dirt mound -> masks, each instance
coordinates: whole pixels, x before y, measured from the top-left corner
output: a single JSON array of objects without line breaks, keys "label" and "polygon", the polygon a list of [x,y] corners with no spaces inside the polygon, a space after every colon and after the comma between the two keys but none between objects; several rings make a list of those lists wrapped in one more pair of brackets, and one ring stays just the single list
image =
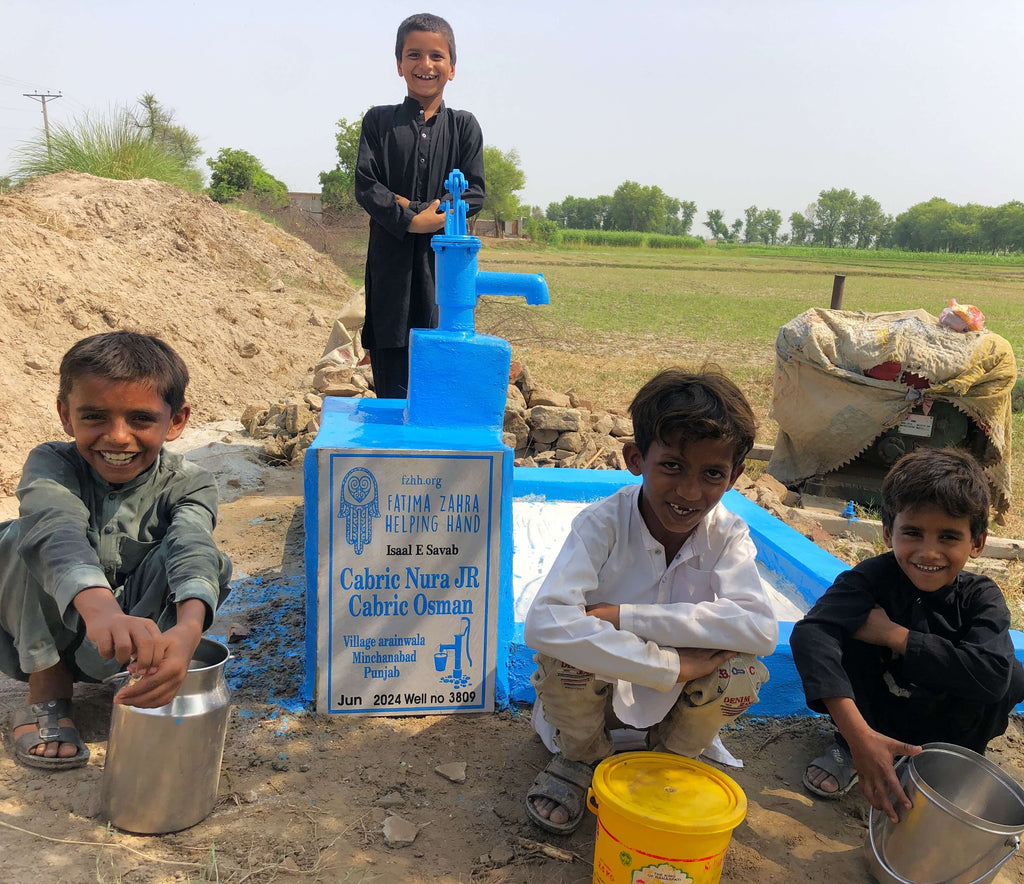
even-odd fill
[{"label": "dirt mound", "polygon": [[12,492],[27,452],[40,441],[64,437],[54,410],[59,362],[66,349],[81,337],[115,328],[137,329],[163,336],[184,358],[192,374],[188,395],[198,422],[238,417],[248,400],[278,397],[289,390],[307,386],[306,377],[326,341],[334,314],[355,292],[332,260],[254,215],[225,208],[204,197],[153,180],[117,181],[68,172],[37,179],[0,198],[0,344],[6,355],[0,362],[0,494]]}]

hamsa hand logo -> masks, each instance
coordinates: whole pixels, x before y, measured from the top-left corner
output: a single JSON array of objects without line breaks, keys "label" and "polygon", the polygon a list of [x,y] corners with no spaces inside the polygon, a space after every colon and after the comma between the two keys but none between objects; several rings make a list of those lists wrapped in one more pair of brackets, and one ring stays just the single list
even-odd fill
[{"label": "hamsa hand logo", "polygon": [[373,520],[379,517],[378,485],[374,476],[368,469],[357,467],[348,471],[341,483],[340,503],[338,517],[346,520],[346,540],[353,548],[357,555],[361,554],[365,546],[372,541]]}]

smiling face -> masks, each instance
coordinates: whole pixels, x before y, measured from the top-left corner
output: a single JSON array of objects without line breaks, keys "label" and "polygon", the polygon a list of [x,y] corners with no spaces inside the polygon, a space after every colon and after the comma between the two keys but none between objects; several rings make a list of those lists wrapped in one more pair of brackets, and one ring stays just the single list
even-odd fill
[{"label": "smiling face", "polygon": [[424,110],[432,113],[440,104],[445,86],[455,77],[455,67],[451,60],[447,39],[441,34],[428,31],[411,31],[407,37],[397,66],[399,75],[406,81],[409,96],[419,101]]},{"label": "smiling face", "polygon": [[155,462],[164,443],[178,438],[187,422],[190,410],[187,404],[175,413],[152,384],[130,381],[116,381],[91,375],[84,375],[75,379],[66,401],[57,400],[58,412],[65,432],[74,437],[77,448],[84,460],[107,482],[118,485],[128,482],[140,475]]},{"label": "smiling face", "polygon": [[645,457],[634,443],[628,443],[624,450],[627,466],[634,475],[643,475],[643,484],[640,503],[640,512],[653,537],[665,546],[667,559],[671,559],[709,511],[714,507],[743,471],[743,465],[734,468],[735,443],[713,438],[693,441],[682,447],[657,440],[652,442]]},{"label": "smiling face", "polygon": [[906,508],[895,515],[891,530],[883,527],[883,538],[894,553],[901,569],[920,592],[934,592],[952,583],[970,558],[978,557],[983,549],[987,533],[972,541],[969,518],[965,517],[953,517],[936,505],[925,504],[920,506]]}]

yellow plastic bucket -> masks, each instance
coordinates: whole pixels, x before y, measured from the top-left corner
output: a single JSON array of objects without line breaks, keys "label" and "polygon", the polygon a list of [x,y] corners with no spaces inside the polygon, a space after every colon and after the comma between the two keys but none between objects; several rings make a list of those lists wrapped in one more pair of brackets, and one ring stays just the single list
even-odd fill
[{"label": "yellow plastic bucket", "polygon": [[718,884],[725,856],[734,829],[745,819],[747,804],[745,794],[731,778],[700,762],[667,753],[645,751],[624,753],[607,758],[596,767],[587,802],[597,817],[593,884]]}]

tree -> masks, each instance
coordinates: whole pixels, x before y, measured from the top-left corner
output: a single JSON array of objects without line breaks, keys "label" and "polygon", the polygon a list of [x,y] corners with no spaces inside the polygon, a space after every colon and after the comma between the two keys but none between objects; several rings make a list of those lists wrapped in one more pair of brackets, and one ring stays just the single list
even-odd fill
[{"label": "tree", "polygon": [[858,198],[856,193],[849,189],[837,189],[821,190],[817,201],[808,205],[805,213],[793,212],[789,218],[791,233],[790,241],[794,245],[811,243],[828,247],[844,248],[851,247],[862,249],[888,247],[893,243],[893,219],[884,213],[879,202],[869,195]]},{"label": "tree", "polygon": [[689,231],[697,206],[692,202],[684,202],[667,195],[657,185],[645,186],[633,181],[626,181],[619,186],[611,197],[605,225],[607,229],[680,235]]},{"label": "tree", "polygon": [[549,220],[555,221],[562,229],[579,229],[583,230],[604,229],[607,225],[611,206],[612,198],[606,195],[590,198],[582,198],[569,195],[560,203],[554,202],[549,204],[545,216]]},{"label": "tree", "polygon": [[716,209],[707,211],[706,219],[703,223],[709,230],[713,238],[719,239],[728,240],[729,234],[728,228],[723,221],[723,211]]},{"label": "tree", "polygon": [[545,214],[547,219],[556,222],[561,228],[586,230],[600,229],[656,233],[672,235],[689,235],[698,206],[692,201],[683,201],[667,195],[658,186],[645,186],[633,181],[626,181],[620,185],[612,196],[603,195],[591,198],[568,196],[560,203],[549,203]]},{"label": "tree", "polygon": [[665,196],[660,188],[643,186],[634,181],[626,181],[618,186],[612,196],[609,217],[609,227],[613,230],[647,232],[660,232],[663,227],[666,215]]},{"label": "tree", "polygon": [[765,244],[776,244],[778,231],[781,224],[781,215],[778,211],[773,209],[759,210],[756,205],[745,209],[744,241],[748,243],[755,242],[761,242]]},{"label": "tree", "polygon": [[916,204],[896,217],[894,225],[894,240],[899,247],[914,251],[940,251],[945,249],[947,244],[947,229],[949,221],[953,216],[956,207],[944,199],[936,197],[926,202]]},{"label": "tree", "polygon": [[601,195],[596,197],[579,199],[577,205],[577,220],[579,229],[604,229],[608,226],[612,203],[612,198],[608,195]]},{"label": "tree", "polygon": [[782,217],[780,211],[773,209],[766,209],[761,212],[759,216],[759,224],[761,241],[767,244],[775,245],[778,240],[778,232],[782,222]]},{"label": "tree", "polygon": [[874,243],[875,247],[879,249],[886,249],[891,248],[895,245],[894,234],[894,218],[890,215],[884,215],[880,232]]},{"label": "tree", "polygon": [[203,153],[199,145],[199,137],[185,128],[174,123],[175,110],[164,108],[152,93],[146,93],[137,100],[142,109],[136,116],[137,124],[151,142],[156,141],[165,147],[169,153],[178,156],[185,167],[194,169],[201,177],[202,173],[197,162]]},{"label": "tree", "polygon": [[729,242],[734,242],[738,239],[743,227],[743,219],[739,218],[735,218],[730,228],[728,238]]},{"label": "tree", "polygon": [[679,201],[679,233],[683,235],[689,235],[697,212],[697,204],[693,201],[684,201]]},{"label": "tree", "polygon": [[789,221],[791,229],[791,243],[794,245],[802,245],[806,243],[811,235],[812,223],[805,215],[799,212],[793,212],[790,216]]},{"label": "tree", "polygon": [[873,243],[877,243],[884,229],[886,217],[882,210],[880,203],[872,197],[866,195],[861,198],[857,207],[855,230],[856,248],[861,249],[870,248]]},{"label": "tree", "polygon": [[978,225],[984,249],[994,252],[1024,250],[1024,202],[1012,201],[994,208],[987,208],[979,216]]},{"label": "tree", "polygon": [[338,161],[334,169],[318,173],[322,189],[321,194],[322,205],[326,208],[342,210],[351,207],[354,202],[354,182],[362,122],[365,112],[358,119],[350,123],[345,118],[341,118],[337,121],[336,146]]},{"label": "tree", "polygon": [[988,221],[992,210],[976,204],[958,206],[940,198],[934,198],[928,202],[915,205],[896,218],[893,229],[894,241],[902,247],[912,250],[958,252],[982,251],[991,247],[993,229]]},{"label": "tree", "polygon": [[525,175],[520,167],[520,159],[518,153],[514,148],[504,153],[495,146],[485,146],[483,152],[486,192],[481,214],[491,216],[495,222],[496,232],[499,237],[503,236],[503,223],[523,213],[516,193],[525,187]]},{"label": "tree", "polygon": [[858,203],[856,193],[848,189],[821,190],[816,206],[817,224],[815,231],[815,240],[827,247],[842,247],[852,243],[852,234],[855,224]]},{"label": "tree", "polygon": [[209,192],[210,197],[216,201],[224,203],[237,199],[245,193],[250,193],[259,198],[268,200],[276,206],[284,206],[288,204],[287,188],[285,184],[268,173],[256,157],[244,150],[225,148],[221,148],[216,157],[207,159],[207,164],[212,171]]},{"label": "tree", "polygon": [[557,202],[550,202],[545,211],[545,219],[553,221],[561,227],[565,227],[564,220],[563,203]]},{"label": "tree", "polygon": [[748,243],[759,241],[761,237],[761,215],[760,211],[756,205],[752,205],[745,210],[745,218],[744,241]]}]

